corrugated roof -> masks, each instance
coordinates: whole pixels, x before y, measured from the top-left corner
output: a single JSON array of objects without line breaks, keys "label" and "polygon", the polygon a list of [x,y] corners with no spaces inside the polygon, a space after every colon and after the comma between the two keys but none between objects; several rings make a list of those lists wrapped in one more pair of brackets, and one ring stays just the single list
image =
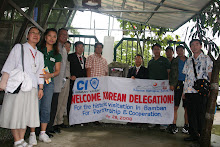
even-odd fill
[{"label": "corrugated roof", "polygon": [[[210,0],[101,0],[101,8],[97,9],[92,9],[92,11],[100,13],[106,14],[122,19],[132,21],[137,23],[146,24],[150,24],[156,26],[168,28],[176,29],[182,25],[198,13],[199,13],[212,1]],[[83,8],[82,4],[82,0],[75,0],[76,3],[77,1],[77,7],[78,9]]]}]

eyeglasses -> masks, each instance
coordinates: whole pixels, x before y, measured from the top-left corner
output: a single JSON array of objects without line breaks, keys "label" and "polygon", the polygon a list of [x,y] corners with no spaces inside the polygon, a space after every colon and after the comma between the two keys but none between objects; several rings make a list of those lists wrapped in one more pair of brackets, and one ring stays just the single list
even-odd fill
[{"label": "eyeglasses", "polygon": [[37,33],[33,32],[29,32],[30,34],[35,35],[41,35],[41,33],[39,32]]}]

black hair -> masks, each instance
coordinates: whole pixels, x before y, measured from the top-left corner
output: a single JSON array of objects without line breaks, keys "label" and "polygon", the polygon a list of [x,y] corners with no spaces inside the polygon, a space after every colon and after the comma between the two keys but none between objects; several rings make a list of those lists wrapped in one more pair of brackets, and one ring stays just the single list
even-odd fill
[{"label": "black hair", "polygon": [[[45,36],[51,31],[55,32],[57,35],[57,30],[54,28],[50,28],[46,29],[45,33],[44,31],[43,39],[41,43],[40,48],[42,50],[46,47],[46,43]],[[54,55],[57,55],[59,53],[57,39],[56,41],[53,45]]]},{"label": "black hair", "polygon": [[82,44],[84,47],[84,43],[80,41],[78,41],[74,43],[74,45],[75,49],[78,45]]},{"label": "black hair", "polygon": [[170,50],[173,52],[174,52],[173,47],[169,46],[165,49],[165,51]]},{"label": "black hair", "polygon": [[101,45],[103,49],[103,44],[99,42],[97,42],[96,44],[95,42],[94,48],[95,48],[99,45]]},{"label": "black hair", "polygon": [[177,50],[178,49],[180,48],[185,49],[185,47],[181,45],[178,45],[176,48],[176,52]]},{"label": "black hair", "polygon": [[64,30],[68,32],[68,29],[64,28],[60,28],[58,31],[58,36],[59,36],[61,31]]},{"label": "black hair", "polygon": [[139,54],[136,54],[135,59],[138,55],[139,56],[142,58],[143,61],[143,56]]},{"label": "black hair", "polygon": [[161,49],[161,45],[157,43],[155,43],[152,47],[152,51],[156,45],[158,47]]},{"label": "black hair", "polygon": [[69,41],[65,42],[70,44],[71,47],[71,42]]},{"label": "black hair", "polygon": [[200,44],[201,46],[202,44],[201,40],[197,39],[192,39],[190,42],[190,46],[191,48],[191,44],[196,41],[198,41]]}]

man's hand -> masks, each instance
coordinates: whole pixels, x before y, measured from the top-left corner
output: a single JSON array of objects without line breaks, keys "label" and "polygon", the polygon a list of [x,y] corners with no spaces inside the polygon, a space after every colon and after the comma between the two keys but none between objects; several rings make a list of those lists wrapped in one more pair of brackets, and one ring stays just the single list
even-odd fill
[{"label": "man's hand", "polygon": [[173,90],[176,88],[174,86],[170,85],[170,90],[174,91]]},{"label": "man's hand", "polygon": [[75,79],[76,81],[76,76],[71,76],[70,79],[74,81]]},{"label": "man's hand", "polygon": [[185,94],[183,92],[182,97],[182,99],[185,99]]},{"label": "man's hand", "polygon": [[131,79],[135,79],[134,75],[133,77],[132,75]]}]

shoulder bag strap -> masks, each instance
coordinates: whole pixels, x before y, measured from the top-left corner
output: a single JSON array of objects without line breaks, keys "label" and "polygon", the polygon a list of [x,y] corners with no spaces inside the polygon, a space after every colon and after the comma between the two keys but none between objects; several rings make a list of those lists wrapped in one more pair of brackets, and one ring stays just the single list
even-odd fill
[{"label": "shoulder bag strap", "polygon": [[193,66],[195,78],[197,79],[197,72],[196,71],[194,59],[192,57]]},{"label": "shoulder bag strap", "polygon": [[24,54],[23,45],[21,43],[21,51],[22,63],[22,68],[24,72]]}]

